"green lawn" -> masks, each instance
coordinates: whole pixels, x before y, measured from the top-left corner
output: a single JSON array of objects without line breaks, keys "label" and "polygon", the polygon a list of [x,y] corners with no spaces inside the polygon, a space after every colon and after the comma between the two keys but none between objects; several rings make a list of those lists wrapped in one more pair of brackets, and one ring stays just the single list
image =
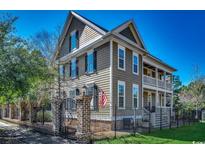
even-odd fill
[{"label": "green lawn", "polygon": [[132,135],[121,137],[114,139],[107,139],[96,141],[97,144],[190,144],[194,142],[192,141],[201,142],[205,142],[205,124],[203,123],[197,123],[190,126],[186,126],[178,128],[166,129],[159,131],[161,130],[157,130],[151,133],[150,134],[146,133],[139,135]]}]

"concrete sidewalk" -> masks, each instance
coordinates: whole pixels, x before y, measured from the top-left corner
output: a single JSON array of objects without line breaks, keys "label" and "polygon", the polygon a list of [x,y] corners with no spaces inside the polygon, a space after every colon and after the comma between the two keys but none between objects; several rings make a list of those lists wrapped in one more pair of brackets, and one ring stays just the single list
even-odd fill
[{"label": "concrete sidewalk", "polygon": [[0,120],[0,144],[71,144],[76,143],[75,141],[67,139],[57,136],[48,135],[34,131],[31,128],[21,127],[15,124],[3,121],[4,120]]}]

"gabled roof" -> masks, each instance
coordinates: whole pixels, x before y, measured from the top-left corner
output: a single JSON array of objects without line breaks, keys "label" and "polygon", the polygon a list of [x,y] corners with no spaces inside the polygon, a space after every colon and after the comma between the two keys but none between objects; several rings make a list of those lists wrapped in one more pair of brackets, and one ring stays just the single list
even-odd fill
[{"label": "gabled roof", "polygon": [[109,37],[107,36],[114,34],[112,35],[120,36],[120,32],[131,25],[134,27],[132,28],[134,31],[133,33],[136,40],[137,40],[141,43],[142,47],[142,48],[137,44],[134,42],[125,38],[121,38],[121,39],[125,39],[127,42],[132,44],[134,43],[134,45],[141,49],[151,58],[159,62],[173,70],[176,71],[176,69],[170,66],[161,60],[154,56],[150,53],[149,53],[145,47],[144,43],[141,36],[133,19],[128,20],[125,22],[116,27],[110,31],[100,26],[86,18],[76,13],[77,12],[70,11],[63,28],[59,41],[56,51],[54,55],[53,60],[54,61],[63,42],[65,38],[70,25],[74,16],[76,18],[79,20],[90,27],[95,30],[99,33],[104,37]]},{"label": "gabled roof", "polygon": [[143,48],[145,49],[145,46],[141,36],[133,19],[132,19],[125,21],[125,22],[118,26],[114,28],[111,32],[115,33],[119,33],[126,28],[130,26],[128,25],[132,25],[134,30],[136,34],[135,36],[134,34],[134,36],[136,40],[139,39],[140,43],[141,43]]},{"label": "gabled roof", "polygon": [[64,37],[66,34],[73,18],[74,17],[76,18],[85,24],[89,26],[101,34],[104,35],[109,31],[105,29],[91,21],[84,17],[72,11],[70,11],[65,23],[64,26],[62,33],[60,37],[59,45],[61,46],[61,44],[63,41],[65,37]]},{"label": "gabled roof", "polygon": [[52,62],[55,59],[58,53],[58,51],[62,45],[63,42],[65,38],[70,25],[73,18],[74,17],[85,24],[89,26],[98,32],[102,35],[104,35],[109,31],[104,28],[91,21],[84,17],[72,11],[69,11],[67,18],[62,31],[61,33],[57,47],[53,57],[53,58]]}]

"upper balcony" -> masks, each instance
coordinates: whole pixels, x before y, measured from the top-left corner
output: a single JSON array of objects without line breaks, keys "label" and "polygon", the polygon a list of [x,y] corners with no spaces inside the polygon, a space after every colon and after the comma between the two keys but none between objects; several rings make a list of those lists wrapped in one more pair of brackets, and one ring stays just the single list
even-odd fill
[{"label": "upper balcony", "polygon": [[173,90],[172,85],[172,74],[167,72],[164,70],[157,68],[146,63],[144,63],[143,66],[143,84],[150,86],[157,87],[163,89],[167,89],[165,90],[171,91]]}]

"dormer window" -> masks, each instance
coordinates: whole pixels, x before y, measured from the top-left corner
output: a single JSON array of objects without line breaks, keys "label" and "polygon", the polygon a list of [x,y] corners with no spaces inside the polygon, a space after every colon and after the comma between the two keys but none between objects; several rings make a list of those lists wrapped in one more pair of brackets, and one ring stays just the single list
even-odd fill
[{"label": "dormer window", "polygon": [[75,30],[71,32],[70,37],[70,50],[71,52],[76,49],[78,48],[78,31]]}]

